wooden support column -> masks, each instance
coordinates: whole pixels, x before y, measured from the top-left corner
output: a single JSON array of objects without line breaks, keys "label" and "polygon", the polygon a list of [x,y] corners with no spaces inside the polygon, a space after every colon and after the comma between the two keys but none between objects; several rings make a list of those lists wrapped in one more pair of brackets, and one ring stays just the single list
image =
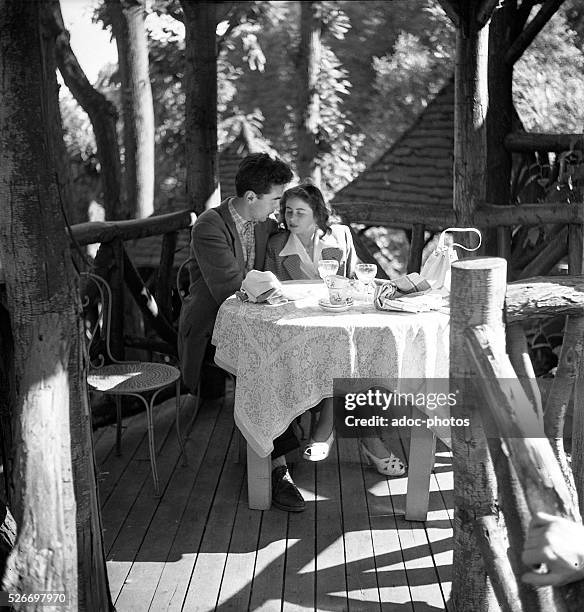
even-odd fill
[{"label": "wooden support column", "polygon": [[457,419],[469,419],[469,427],[452,427],[452,438],[454,481],[454,550],[452,595],[453,609],[477,612],[493,612],[498,609],[494,594],[488,581],[482,558],[474,534],[475,520],[491,515],[498,519],[498,509],[496,480],[481,419],[482,399],[470,382],[471,371],[465,348],[464,334],[467,327],[477,325],[487,325],[492,331],[493,342],[505,350],[505,335],[503,317],[503,310],[506,288],[506,261],[499,258],[469,258],[454,263],[452,269],[450,346],[450,373],[451,385],[461,389],[456,405],[452,407],[452,416]]},{"label": "wooden support column", "polygon": [[120,360],[124,360],[124,342],[123,338],[124,326],[124,299],[125,295],[124,274],[124,250],[123,241],[119,239],[115,239],[112,243],[113,259],[113,265],[111,270],[110,283],[112,304],[110,305],[111,311],[110,348],[114,358]]},{"label": "wooden support column", "polygon": [[476,18],[482,3],[477,0],[468,0],[460,3],[461,27],[457,29],[456,42],[454,138],[454,175],[453,180],[454,202],[454,210],[460,226],[472,226],[475,221],[475,210],[486,198],[486,166],[487,162],[486,139],[486,118],[488,106],[488,89],[487,76],[489,25],[480,28]]},{"label": "wooden support column", "polygon": [[[504,146],[505,137],[512,130],[514,111],[512,96],[512,86],[513,66],[507,63],[504,58],[512,42],[512,27],[516,9],[516,0],[508,0],[493,12],[489,27],[488,70],[488,107],[486,117],[486,152],[487,158],[486,201],[502,204],[510,204],[510,193],[512,162],[511,154]],[[507,258],[511,252],[510,243],[511,227],[501,227],[485,232],[484,241],[486,255],[497,255]]]},{"label": "wooden support column", "polygon": [[420,272],[422,260],[422,255],[425,242],[425,226],[422,224],[414,224],[412,230],[407,268],[407,273],[416,272]]}]

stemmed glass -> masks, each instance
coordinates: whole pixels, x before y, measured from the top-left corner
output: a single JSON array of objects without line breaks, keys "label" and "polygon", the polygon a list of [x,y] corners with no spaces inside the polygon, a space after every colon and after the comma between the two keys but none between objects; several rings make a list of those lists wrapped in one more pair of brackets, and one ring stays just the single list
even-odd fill
[{"label": "stemmed glass", "polygon": [[318,263],[318,268],[319,276],[325,281],[328,276],[335,274],[338,270],[339,266],[339,262],[336,260],[320,260]]},{"label": "stemmed glass", "polygon": [[355,265],[355,272],[358,279],[363,283],[365,291],[367,298],[369,298],[371,294],[371,281],[376,277],[377,271],[377,264],[360,263]]}]

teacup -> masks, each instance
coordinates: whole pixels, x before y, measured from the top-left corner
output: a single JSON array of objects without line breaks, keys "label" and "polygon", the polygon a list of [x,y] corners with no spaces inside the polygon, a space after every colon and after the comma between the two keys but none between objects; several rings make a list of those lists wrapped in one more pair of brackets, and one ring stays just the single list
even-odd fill
[{"label": "teacup", "polygon": [[343,276],[337,275],[333,275],[326,277],[325,281],[328,289],[330,303],[334,305],[346,305],[352,298],[351,293],[351,285],[349,279]]}]

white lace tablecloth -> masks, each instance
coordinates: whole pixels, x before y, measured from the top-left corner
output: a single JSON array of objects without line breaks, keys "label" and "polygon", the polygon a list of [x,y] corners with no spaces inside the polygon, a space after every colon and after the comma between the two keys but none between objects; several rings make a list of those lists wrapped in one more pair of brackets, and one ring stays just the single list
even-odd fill
[{"label": "white lace tablecloth", "polygon": [[215,360],[218,365],[237,376],[234,412],[235,422],[254,451],[263,458],[273,450],[273,439],[284,432],[293,419],[315,405],[323,398],[332,396],[334,378],[448,378],[449,315],[437,312],[415,314],[377,311],[371,304],[357,304],[346,312],[332,313],[319,308],[318,299],[326,295],[324,283],[286,282],[286,291],[304,298],[276,306],[243,302],[234,297],[227,299],[218,312],[212,340],[216,348]]}]

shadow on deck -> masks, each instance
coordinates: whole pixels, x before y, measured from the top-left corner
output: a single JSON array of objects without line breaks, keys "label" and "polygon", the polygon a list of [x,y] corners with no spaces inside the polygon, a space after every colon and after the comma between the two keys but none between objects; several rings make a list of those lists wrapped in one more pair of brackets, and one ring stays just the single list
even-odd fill
[{"label": "shadow on deck", "polygon": [[[118,612],[160,610],[212,611],[372,610],[432,612],[445,610],[450,590],[452,555],[452,476],[450,452],[439,452],[432,480],[428,521],[422,524],[403,520],[407,478],[387,480],[359,462],[356,440],[339,439],[328,460],[315,464],[297,460],[290,469],[308,504],[305,512],[291,515],[275,509],[263,512],[248,509],[244,466],[236,463],[238,434],[233,425],[231,393],[222,400],[203,403],[191,427],[187,444],[188,466],[182,465],[174,422],[173,400],[156,409],[155,426],[162,497],[154,498],[147,443],[145,414],[126,419],[120,458],[115,455],[115,426],[110,426],[94,432],[110,590]],[[182,421],[186,426],[192,415],[192,401],[184,396]]]}]

